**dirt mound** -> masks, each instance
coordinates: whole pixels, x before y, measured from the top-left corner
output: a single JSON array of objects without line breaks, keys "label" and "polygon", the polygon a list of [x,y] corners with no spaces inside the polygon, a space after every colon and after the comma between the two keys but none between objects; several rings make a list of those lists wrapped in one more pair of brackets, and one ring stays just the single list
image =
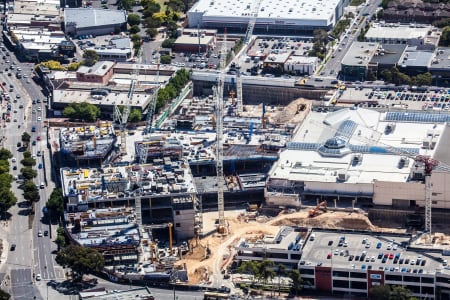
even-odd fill
[{"label": "dirt mound", "polygon": [[283,219],[280,219],[274,222],[273,225],[280,226],[293,226],[314,227],[318,228],[339,229],[371,230],[376,229],[364,215],[343,213],[344,212],[330,212],[328,213],[324,213],[321,215],[314,218],[309,218],[305,213],[299,216],[287,217]]}]

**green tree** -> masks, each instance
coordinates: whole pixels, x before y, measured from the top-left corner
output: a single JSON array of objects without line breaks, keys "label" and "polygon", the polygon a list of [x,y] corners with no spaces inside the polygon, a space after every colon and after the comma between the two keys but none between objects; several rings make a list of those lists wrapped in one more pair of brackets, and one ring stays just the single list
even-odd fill
[{"label": "green tree", "polygon": [[273,269],[274,267],[274,262],[266,259],[265,259],[259,263],[258,264],[258,278],[265,284],[274,277],[275,277],[275,273]]},{"label": "green tree", "polygon": [[96,271],[101,271],[104,266],[104,258],[99,252],[94,249],[88,247],[84,247],[76,245],[69,245],[59,250],[56,256],[56,262],[64,267],[68,267],[71,268],[77,278],[81,278],[85,274],[89,274]]},{"label": "green tree", "polygon": [[160,59],[160,63],[163,64],[170,64],[171,62],[171,57],[168,55],[161,55]]},{"label": "green tree", "polygon": [[85,102],[77,103],[73,102],[68,105],[63,111],[63,115],[71,119],[89,121],[96,121],[99,116],[100,116],[101,112],[99,108],[95,105]]},{"label": "green tree", "polygon": [[175,39],[165,39],[162,43],[162,47],[165,48],[173,48],[174,42],[175,44]]},{"label": "green tree", "polygon": [[28,145],[31,139],[30,133],[29,135],[27,132],[24,132],[21,137],[22,142],[27,144]]},{"label": "green tree", "polygon": [[129,122],[138,122],[142,120],[142,113],[140,109],[132,109],[128,118]]},{"label": "green tree", "polygon": [[10,189],[11,187],[11,183],[13,178],[11,174],[7,173],[0,173],[0,187],[3,188]]},{"label": "green tree", "polygon": [[21,160],[21,164],[25,167],[30,167],[36,165],[36,160],[30,157],[26,157],[28,158],[25,158]]},{"label": "green tree", "polygon": [[152,16],[144,19],[144,24],[146,27],[153,28],[157,28],[161,26],[162,24],[159,18],[153,18]]},{"label": "green tree", "polygon": [[16,204],[17,200],[16,196],[14,194],[9,188],[3,187],[1,188],[0,189],[0,208],[3,213],[7,213],[5,212],[11,207]]},{"label": "green tree", "polygon": [[140,28],[138,25],[135,25],[131,26],[130,30],[129,30],[131,34],[135,34],[139,33],[141,29]]},{"label": "green tree", "polygon": [[34,201],[38,201],[40,198],[39,191],[35,183],[31,180],[27,180],[23,186],[23,193],[24,199],[31,202]]},{"label": "green tree", "polygon": [[136,14],[129,14],[127,18],[127,22],[130,26],[139,25],[141,21],[141,19],[140,15]]},{"label": "green tree", "polygon": [[59,188],[55,188],[52,192],[48,200],[47,199],[46,207],[49,211],[50,210],[55,213],[55,216],[59,216],[63,213],[64,209],[64,200],[62,190]]},{"label": "green tree", "polygon": [[65,236],[64,233],[64,228],[60,226],[60,227],[57,228],[57,236],[55,240],[55,242],[58,248],[58,251],[65,246],[66,242]]},{"label": "green tree", "polygon": [[31,158],[32,156],[31,152],[30,151],[27,151],[23,152],[24,159],[25,158]]},{"label": "green tree", "polygon": [[391,290],[389,285],[379,285],[381,286],[376,286],[371,288],[369,292],[369,299],[374,300],[384,300],[389,299]]},{"label": "green tree", "polygon": [[25,167],[21,169],[21,174],[25,180],[30,180],[36,177],[37,176],[37,172],[30,167]]},{"label": "green tree", "polygon": [[258,271],[257,261],[245,261],[241,263],[237,270],[238,273],[247,274],[252,276],[252,284],[254,283],[257,277]]},{"label": "green tree", "polygon": [[428,72],[427,73],[419,74],[416,77],[416,85],[423,86],[428,86],[432,85],[432,74]]},{"label": "green tree", "polygon": [[294,269],[289,272],[289,277],[292,281],[292,290],[295,291],[295,295],[297,296],[302,287],[302,280],[300,272],[296,269]]},{"label": "green tree", "polygon": [[0,290],[0,300],[7,300],[11,299],[11,295],[5,291],[1,289]]},{"label": "green tree", "polygon": [[151,39],[153,39],[157,36],[158,32],[156,28],[147,28],[146,31],[147,36]]},{"label": "green tree", "polygon": [[142,0],[141,3],[141,4],[144,8],[143,13],[144,18],[150,17],[154,15],[153,14],[160,12],[161,8],[160,4],[155,1],[151,0]]},{"label": "green tree", "polygon": [[0,160],[0,174],[9,173],[10,169],[9,168],[9,162],[6,160]]},{"label": "green tree", "polygon": [[4,148],[0,149],[0,160],[7,160],[13,157],[12,153],[8,150]]},{"label": "green tree", "polygon": [[84,58],[83,64],[87,66],[92,66],[98,61],[99,57],[96,51],[95,50],[91,50],[87,49],[89,50],[85,50],[83,54],[83,60]]},{"label": "green tree", "polygon": [[392,72],[388,69],[383,69],[380,73],[380,77],[384,79],[387,82],[392,82]]},{"label": "green tree", "polygon": [[278,278],[278,287],[279,297],[281,294],[281,277],[285,275],[286,275],[286,266],[282,264],[278,264],[277,267],[277,271],[276,271]]},{"label": "green tree", "polygon": [[117,5],[118,3],[118,9],[123,9],[129,11],[131,10],[135,3],[135,0],[118,0]]},{"label": "green tree", "polygon": [[389,300],[408,300],[411,298],[411,294],[412,294],[410,290],[404,287],[400,286],[394,286],[393,288],[392,286],[391,292],[389,298]]}]

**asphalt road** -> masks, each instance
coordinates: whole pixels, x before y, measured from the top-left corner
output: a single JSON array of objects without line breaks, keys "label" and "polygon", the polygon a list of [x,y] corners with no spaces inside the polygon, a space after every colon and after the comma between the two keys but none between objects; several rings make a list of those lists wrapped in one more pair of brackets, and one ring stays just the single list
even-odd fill
[{"label": "asphalt road", "polygon": [[350,34],[343,33],[340,40],[337,40],[337,43],[332,50],[332,55],[326,65],[322,70],[320,74],[322,76],[331,76],[336,77],[341,69],[341,62],[353,42],[357,40],[361,30],[366,24],[366,19],[360,23],[355,19],[360,18],[368,18],[375,13],[381,2],[380,0],[369,0],[367,5],[362,7],[358,15],[356,15],[347,31]]}]

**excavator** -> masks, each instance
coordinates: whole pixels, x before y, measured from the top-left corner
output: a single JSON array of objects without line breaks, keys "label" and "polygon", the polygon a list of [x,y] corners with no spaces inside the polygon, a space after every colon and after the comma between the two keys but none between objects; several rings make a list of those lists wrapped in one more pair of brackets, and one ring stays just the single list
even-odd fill
[{"label": "excavator", "polygon": [[327,211],[327,201],[322,201],[324,202],[321,202],[314,208],[310,210],[309,211],[309,217],[312,218],[320,214],[322,210],[323,212]]}]

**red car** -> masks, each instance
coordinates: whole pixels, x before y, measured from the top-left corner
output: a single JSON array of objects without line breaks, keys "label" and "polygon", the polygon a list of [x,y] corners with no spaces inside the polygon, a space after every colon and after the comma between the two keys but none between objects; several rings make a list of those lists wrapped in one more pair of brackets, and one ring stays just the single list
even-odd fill
[{"label": "red car", "polygon": [[331,259],[332,255],[330,252],[327,256],[327,259]]},{"label": "red car", "polygon": [[37,136],[36,140],[39,141],[41,140],[41,137],[39,136]]},{"label": "red car", "polygon": [[389,257],[389,253],[385,253],[384,256],[384,258],[388,258]]},{"label": "red car", "polygon": [[389,254],[389,259],[393,259],[394,258],[394,254],[390,253],[392,254]]}]

